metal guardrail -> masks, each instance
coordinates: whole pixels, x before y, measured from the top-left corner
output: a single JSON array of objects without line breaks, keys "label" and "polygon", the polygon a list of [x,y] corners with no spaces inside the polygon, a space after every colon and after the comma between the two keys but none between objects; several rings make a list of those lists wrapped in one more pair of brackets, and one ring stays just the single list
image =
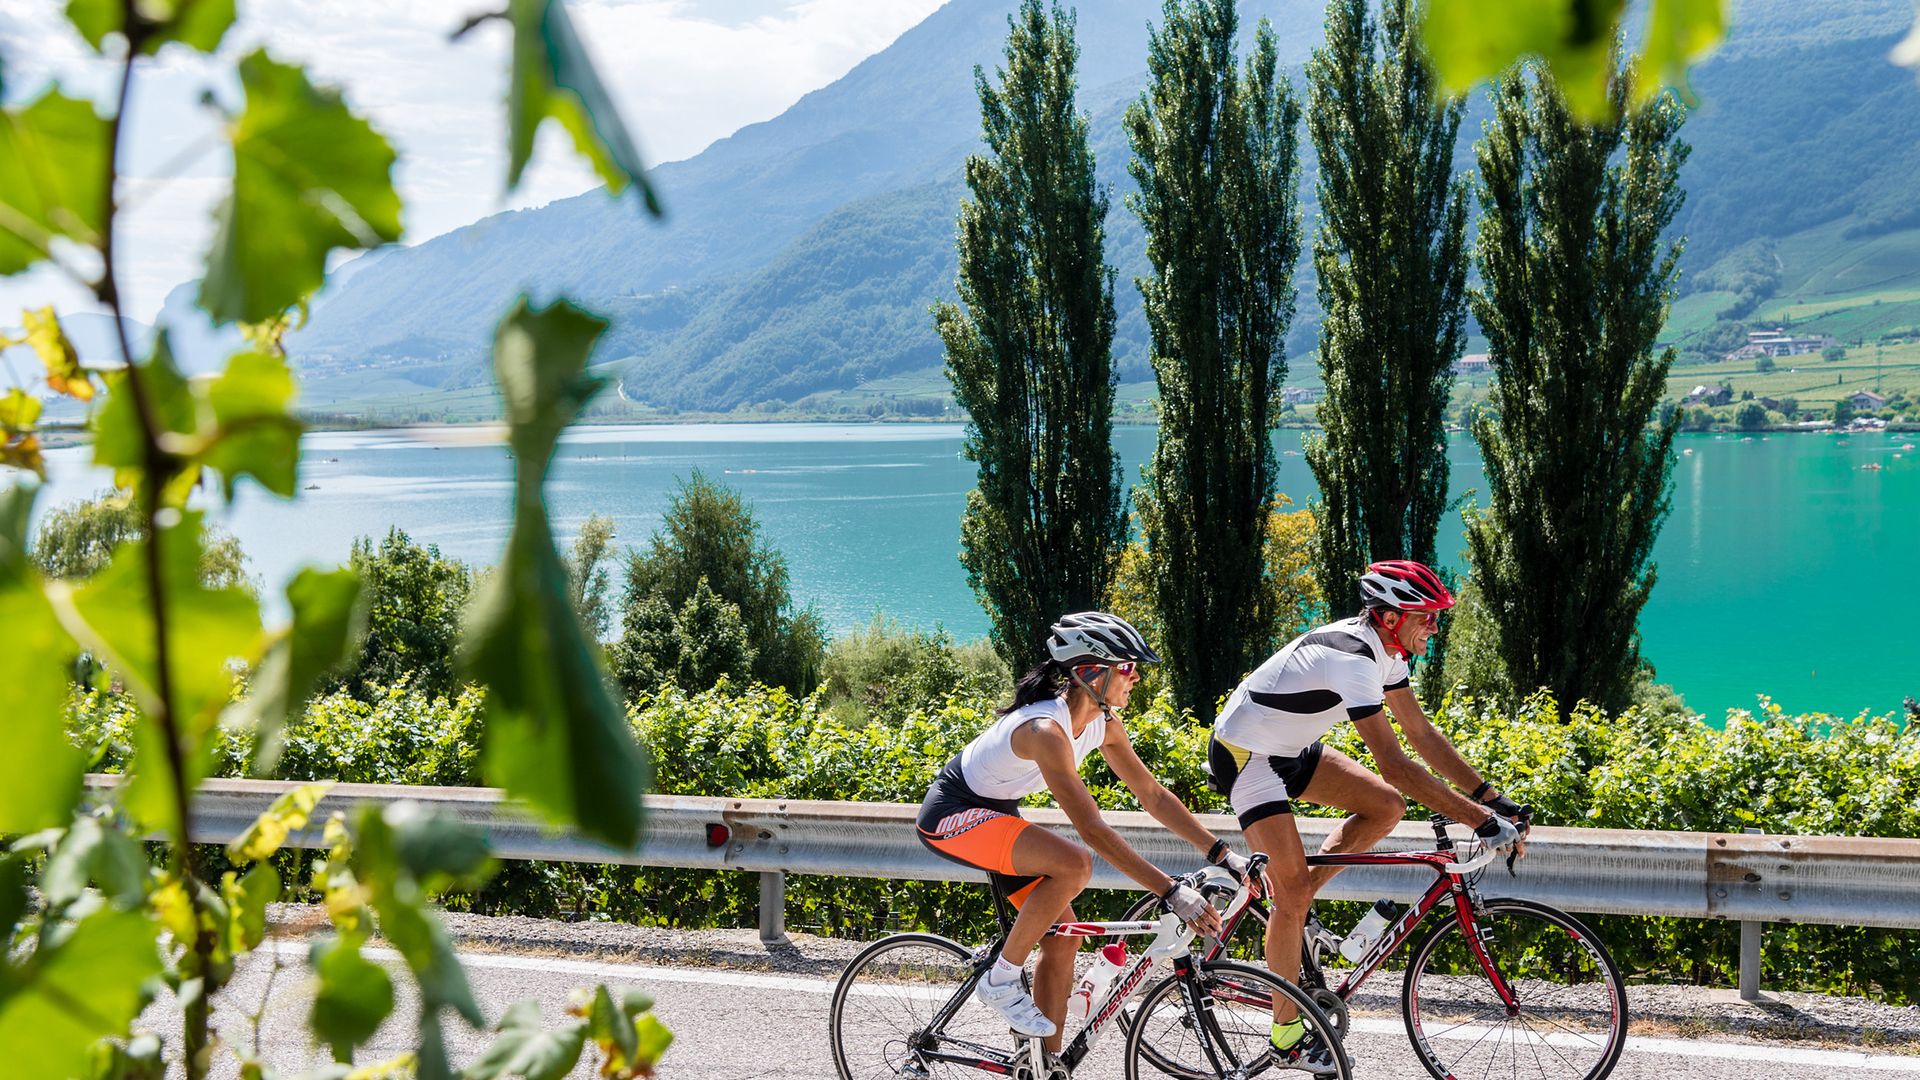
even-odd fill
[{"label": "metal guardrail", "polygon": [[[1488,896],[1524,895],[1574,912],[1920,929],[1920,840],[1539,827],[1533,830],[1527,855],[1511,878],[1497,865],[1480,880]],[[292,846],[320,847],[325,810],[413,799],[483,829],[500,859],[608,863],[763,873],[761,930],[770,940],[781,935],[784,874],[982,882],[985,876],[934,855],[915,839],[913,806],[897,804],[647,796],[647,834],[637,849],[619,850],[543,824],[496,789],[337,784],[314,821],[288,838]],[[192,841],[225,844],[241,834],[273,800],[296,783],[258,780],[210,780],[197,793]],[[1141,812],[1107,812],[1103,817],[1137,850],[1163,868],[1179,873],[1200,864],[1200,854]],[[1422,872],[1357,866],[1338,875],[1323,895],[1337,899],[1416,898],[1428,881]],[[1409,820],[1379,846],[1383,849],[1414,850],[1432,847],[1430,826]],[[1297,818],[1304,844],[1312,851],[1336,823],[1335,819]],[[1135,885],[1097,857],[1091,887],[1133,889]],[[1236,821],[1226,815],[1202,815],[1210,830],[1244,849]],[[1023,810],[1032,821],[1058,831],[1072,829],[1060,810]],[[94,776],[91,785],[110,788],[117,777]]]}]

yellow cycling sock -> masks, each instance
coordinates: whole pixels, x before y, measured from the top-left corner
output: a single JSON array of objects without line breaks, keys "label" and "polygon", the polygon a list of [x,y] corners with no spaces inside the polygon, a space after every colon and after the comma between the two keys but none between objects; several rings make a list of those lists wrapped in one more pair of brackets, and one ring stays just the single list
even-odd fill
[{"label": "yellow cycling sock", "polygon": [[1305,1035],[1304,1022],[1297,1017],[1285,1024],[1276,1021],[1271,1027],[1271,1042],[1275,1049],[1286,1050],[1297,1044]]}]

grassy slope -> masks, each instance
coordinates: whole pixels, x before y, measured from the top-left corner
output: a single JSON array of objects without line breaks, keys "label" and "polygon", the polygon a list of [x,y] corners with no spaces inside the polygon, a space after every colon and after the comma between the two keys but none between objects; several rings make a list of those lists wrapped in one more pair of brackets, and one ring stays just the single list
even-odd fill
[{"label": "grassy slope", "polygon": [[1876,348],[1872,346],[1851,349],[1845,359],[1828,363],[1816,355],[1779,358],[1775,372],[1759,373],[1750,361],[1744,361],[1676,367],[1668,380],[1668,398],[1678,400],[1698,385],[1731,384],[1737,392],[1752,390],[1757,397],[1796,398],[1802,408],[1829,408],[1836,399],[1869,389],[1890,396],[1894,390],[1905,390],[1911,399],[1920,389],[1920,342]]}]

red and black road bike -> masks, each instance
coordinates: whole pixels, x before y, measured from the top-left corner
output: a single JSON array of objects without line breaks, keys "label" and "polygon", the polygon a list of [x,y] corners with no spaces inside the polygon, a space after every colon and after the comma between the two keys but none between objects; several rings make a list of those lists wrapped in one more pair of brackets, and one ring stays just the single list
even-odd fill
[{"label": "red and black road bike", "polygon": [[[1553,1080],[1601,1080],[1612,1071],[1624,1047],[1629,1018],[1622,975],[1598,936],[1571,915],[1544,904],[1517,898],[1484,898],[1478,886],[1480,876],[1499,853],[1484,848],[1464,863],[1447,833],[1448,819],[1434,814],[1435,850],[1308,855],[1308,866],[1384,866],[1428,869],[1435,878],[1418,900],[1398,916],[1351,968],[1334,967],[1336,941],[1310,921],[1303,948],[1300,985],[1345,1035],[1355,1021],[1367,1026],[1381,1021],[1350,1017],[1350,1005],[1359,989],[1408,944],[1400,997],[1403,1025],[1421,1062],[1435,1080],[1460,1080],[1488,1076]],[[1193,951],[1203,962],[1230,959],[1262,962],[1268,910],[1265,900],[1255,900],[1230,914],[1218,938],[1196,942]]]}]

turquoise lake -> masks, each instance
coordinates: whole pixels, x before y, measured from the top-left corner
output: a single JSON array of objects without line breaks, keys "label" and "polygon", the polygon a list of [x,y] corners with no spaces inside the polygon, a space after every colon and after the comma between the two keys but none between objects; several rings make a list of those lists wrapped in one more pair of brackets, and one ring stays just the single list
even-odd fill
[{"label": "turquoise lake", "polygon": [[[1672,509],[1656,547],[1659,580],[1642,618],[1643,651],[1694,708],[1714,715],[1767,694],[1790,711],[1895,712],[1906,694],[1920,695],[1920,665],[1890,631],[1907,621],[1920,547],[1920,452],[1904,448],[1915,435],[1681,436]],[[678,480],[699,468],[739,490],[788,562],[796,600],[814,605],[835,631],[865,624],[876,612],[966,638],[985,634],[986,620],[957,561],[959,519],[975,470],[960,455],[959,425],[755,425],[585,427],[568,434],[548,485],[556,526],[566,540],[592,512],[614,517],[620,546],[645,542]],[[502,446],[473,428],[316,433],[306,437],[301,499],[289,504],[248,486],[232,508],[214,513],[241,541],[270,596],[303,562],[341,562],[356,536],[383,534],[393,525],[461,560],[490,564],[505,545],[510,505],[510,462]],[[83,497],[108,484],[83,447],[50,453],[51,482],[39,508]],[[1300,506],[1315,493],[1296,431],[1282,431],[1279,487]],[[1454,437],[1452,493],[1485,488],[1476,448],[1468,437]],[[1130,484],[1155,443],[1153,427],[1125,427],[1114,435]],[[1442,561],[1458,565],[1462,544],[1457,518],[1441,535]]]}]

